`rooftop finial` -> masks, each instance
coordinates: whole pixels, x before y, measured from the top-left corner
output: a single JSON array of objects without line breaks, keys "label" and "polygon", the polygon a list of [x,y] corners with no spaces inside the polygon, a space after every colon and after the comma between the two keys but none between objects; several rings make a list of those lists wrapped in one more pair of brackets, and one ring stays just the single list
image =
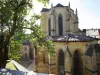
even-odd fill
[{"label": "rooftop finial", "polygon": [[53,3],[51,3],[51,13],[53,13]]},{"label": "rooftop finial", "polygon": [[78,16],[78,12],[76,7],[76,13],[75,11],[76,16]]},{"label": "rooftop finial", "polygon": [[70,7],[70,1],[68,6]]},{"label": "rooftop finial", "polygon": [[51,3],[51,8],[53,8],[53,3]]}]

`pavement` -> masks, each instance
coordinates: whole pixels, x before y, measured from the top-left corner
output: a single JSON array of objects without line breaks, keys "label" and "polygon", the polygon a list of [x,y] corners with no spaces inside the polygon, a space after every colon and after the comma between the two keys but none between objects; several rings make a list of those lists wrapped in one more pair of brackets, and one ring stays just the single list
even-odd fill
[{"label": "pavement", "polygon": [[10,62],[15,66],[17,70],[13,70],[8,68],[4,68],[0,69],[0,75],[55,75],[53,74],[48,74],[42,73],[38,73],[31,71],[28,70],[24,67],[15,61],[13,60],[7,60]]}]

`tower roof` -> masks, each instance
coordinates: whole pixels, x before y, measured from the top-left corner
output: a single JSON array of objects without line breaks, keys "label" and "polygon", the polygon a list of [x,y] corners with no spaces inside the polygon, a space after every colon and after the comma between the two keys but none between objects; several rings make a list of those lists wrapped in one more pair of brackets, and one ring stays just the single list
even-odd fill
[{"label": "tower roof", "polygon": [[58,3],[55,7],[64,7],[62,4]]},{"label": "tower roof", "polygon": [[40,11],[43,12],[45,12],[49,10],[50,9],[44,8]]},{"label": "tower roof", "polygon": [[[69,6],[65,6],[59,3],[55,6],[53,6],[53,8],[60,7],[67,7]],[[50,10],[52,8],[48,9],[50,8],[44,8],[40,11],[42,12],[46,12]],[[71,10],[73,11],[72,8]]]}]

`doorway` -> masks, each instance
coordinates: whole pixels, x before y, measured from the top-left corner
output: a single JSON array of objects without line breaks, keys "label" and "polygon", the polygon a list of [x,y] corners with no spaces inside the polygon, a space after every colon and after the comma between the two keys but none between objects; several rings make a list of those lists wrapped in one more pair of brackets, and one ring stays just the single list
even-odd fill
[{"label": "doorway", "polygon": [[58,54],[58,74],[61,75],[65,75],[64,64],[64,54],[63,50],[60,50]]},{"label": "doorway", "polygon": [[80,53],[77,49],[74,53],[73,58],[73,75],[83,75],[83,65]]}]

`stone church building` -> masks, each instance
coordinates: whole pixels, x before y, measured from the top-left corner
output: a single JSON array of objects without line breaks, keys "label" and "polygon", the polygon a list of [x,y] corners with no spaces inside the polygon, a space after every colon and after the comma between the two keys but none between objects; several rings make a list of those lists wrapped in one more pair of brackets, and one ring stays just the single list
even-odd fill
[{"label": "stone church building", "polygon": [[58,4],[55,6],[54,7],[52,3],[50,9],[46,8],[43,8],[41,12],[43,18],[41,22],[43,29],[42,29],[45,35],[45,40],[52,40],[54,44],[54,52],[55,52],[54,56],[53,56],[49,54],[47,49],[45,48],[35,47],[34,50],[34,70],[36,72],[44,73],[48,73],[58,75],[100,75],[100,45],[98,43],[98,39],[86,36],[81,34],[81,30],[78,27],[78,22],[79,24],[78,17],[78,13],[77,8],[75,12],[74,11],[74,10],[70,8],[70,2],[68,6],[64,6],[60,4]]},{"label": "stone church building", "polygon": [[64,6],[60,4],[57,4],[57,5],[53,7],[52,3],[51,6],[51,8],[50,9],[44,8],[42,9],[41,13],[43,16],[44,17],[41,24],[43,25],[43,30],[45,34],[45,36],[60,36],[68,34],[79,34],[80,31],[78,27],[78,17],[77,8],[74,14],[74,9],[73,11],[70,7],[70,3],[69,6]]}]

